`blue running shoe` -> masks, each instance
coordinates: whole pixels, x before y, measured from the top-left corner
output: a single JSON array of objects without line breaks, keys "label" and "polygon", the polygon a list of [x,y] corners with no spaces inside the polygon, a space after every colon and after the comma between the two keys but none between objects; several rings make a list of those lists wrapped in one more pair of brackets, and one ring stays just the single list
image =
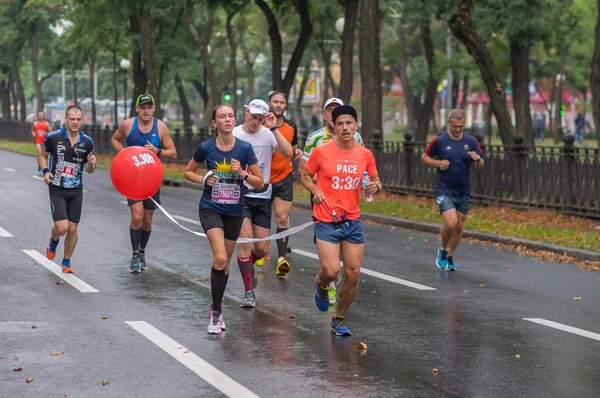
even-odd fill
[{"label": "blue running shoe", "polygon": [[447,259],[447,270],[450,271],[456,271],[457,269],[453,262],[453,258],[452,256],[448,256]]},{"label": "blue running shoe", "polygon": [[51,260],[55,258],[57,246],[58,246],[59,241],[54,241],[51,236],[50,238],[45,251],[46,257]]},{"label": "blue running shoe", "polygon": [[139,253],[134,253],[132,257],[129,269],[130,274],[131,273],[137,273],[141,272],[140,265],[140,258]]},{"label": "blue running shoe", "polygon": [[316,288],[315,295],[314,299],[317,306],[320,311],[325,312],[328,310],[330,304],[329,301],[328,292],[329,288],[323,289],[319,284],[317,281],[317,278],[315,278],[315,282]]},{"label": "blue running shoe", "polygon": [[145,257],[145,252],[141,251],[139,253],[139,262],[140,270],[142,270],[143,271],[148,269],[148,268]]},{"label": "blue running shoe", "polygon": [[442,269],[446,269],[448,265],[448,251],[442,249],[438,249],[438,255],[436,260],[436,264],[438,268]]},{"label": "blue running shoe", "polygon": [[339,318],[334,315],[332,319],[331,328],[331,332],[337,335],[338,336],[351,336],[352,332],[351,331],[346,325],[345,320],[343,317],[339,317]]}]

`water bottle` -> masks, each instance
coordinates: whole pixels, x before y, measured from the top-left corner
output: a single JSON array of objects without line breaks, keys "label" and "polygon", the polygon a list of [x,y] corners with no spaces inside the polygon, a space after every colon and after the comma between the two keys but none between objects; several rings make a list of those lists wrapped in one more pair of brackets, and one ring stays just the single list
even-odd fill
[{"label": "water bottle", "polygon": [[[365,189],[366,189],[367,185],[371,182],[370,176],[369,178],[367,171],[365,171],[363,172],[362,183],[362,188]],[[365,200],[366,202],[370,202],[373,200],[373,196],[369,193],[365,193]]]}]

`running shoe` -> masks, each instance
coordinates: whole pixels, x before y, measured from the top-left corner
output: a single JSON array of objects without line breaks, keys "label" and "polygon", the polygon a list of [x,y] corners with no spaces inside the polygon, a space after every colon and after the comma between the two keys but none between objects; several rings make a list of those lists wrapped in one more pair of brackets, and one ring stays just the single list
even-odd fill
[{"label": "running shoe", "polygon": [[289,242],[286,247],[286,252],[288,253],[292,253],[292,249],[290,245],[289,246]]},{"label": "running shoe", "polygon": [[221,313],[212,310],[212,305],[211,305],[208,312],[209,320],[209,324],[207,328],[207,333],[210,334],[220,335],[225,330],[226,330],[224,321],[223,316]]},{"label": "running shoe", "polygon": [[280,257],[277,264],[276,271],[276,276],[278,277],[282,277],[286,275],[290,270],[290,265],[286,258],[284,257]]},{"label": "running shoe", "polygon": [[37,172],[40,173],[41,173],[42,169],[39,165],[38,168]]},{"label": "running shoe", "polygon": [[328,295],[329,287],[323,289],[317,281],[318,275],[315,278],[315,284],[316,288],[314,297],[315,303],[320,311],[324,312],[328,310],[329,306],[329,299]]},{"label": "running shoe", "polygon": [[145,252],[140,251],[139,254],[139,262],[140,270],[147,270],[148,268],[145,257]]},{"label": "running shoe", "polygon": [[65,273],[74,273],[74,269],[71,267],[70,260],[63,259],[61,266],[62,266],[62,272]]},{"label": "running shoe", "polygon": [[265,257],[262,258],[258,259],[257,259],[254,264],[255,265],[261,267],[264,265]]},{"label": "running shoe", "polygon": [[442,249],[438,249],[438,255],[436,260],[436,264],[438,268],[442,269],[446,269],[448,265],[448,251]]},{"label": "running shoe", "polygon": [[338,301],[337,291],[335,286],[334,284],[332,288],[331,284],[329,287],[328,294],[329,303],[332,307],[333,306],[337,305]]},{"label": "running shoe", "polygon": [[247,290],[241,305],[242,308],[255,308],[256,305],[255,300],[255,294],[253,290]]},{"label": "running shoe", "polygon": [[59,241],[53,241],[52,237],[50,237],[45,252],[46,256],[49,260],[53,260],[55,257],[56,253],[56,249],[58,245]]},{"label": "running shoe", "polygon": [[252,288],[254,289],[256,288],[258,284],[258,280],[255,268],[253,264],[252,271]]},{"label": "running shoe", "polygon": [[331,328],[331,332],[338,336],[351,336],[352,333],[350,329],[346,326],[345,319],[346,318],[337,318],[335,314],[332,319]]},{"label": "running shoe", "polygon": [[448,256],[447,259],[447,270],[450,271],[456,271],[457,269],[457,268],[453,262],[453,258],[452,256]]},{"label": "running shoe", "polygon": [[131,264],[130,262],[129,272],[132,273],[139,273],[141,272],[140,265],[140,257],[139,253],[135,253],[132,255]]}]

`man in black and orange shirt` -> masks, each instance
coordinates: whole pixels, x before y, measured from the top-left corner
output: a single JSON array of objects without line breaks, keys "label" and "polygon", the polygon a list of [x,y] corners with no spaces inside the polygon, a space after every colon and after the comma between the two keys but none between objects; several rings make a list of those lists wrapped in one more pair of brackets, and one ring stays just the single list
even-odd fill
[{"label": "man in black and orange shirt", "polygon": [[[289,215],[292,207],[293,195],[293,169],[289,158],[283,156],[278,153],[273,153],[272,160],[270,178],[270,183],[272,186],[272,206],[275,212],[276,223],[277,227],[276,233],[286,231],[289,227]],[[273,91],[269,93],[269,106],[272,113],[276,116],[278,129],[285,138],[289,141],[293,148],[293,154],[298,160],[301,156],[302,152],[297,145],[297,129],[296,124],[283,117],[287,107],[287,101],[285,95],[278,91]],[[286,257],[289,237],[277,239],[278,259],[276,271],[276,276],[284,276],[290,269],[290,265]]]}]

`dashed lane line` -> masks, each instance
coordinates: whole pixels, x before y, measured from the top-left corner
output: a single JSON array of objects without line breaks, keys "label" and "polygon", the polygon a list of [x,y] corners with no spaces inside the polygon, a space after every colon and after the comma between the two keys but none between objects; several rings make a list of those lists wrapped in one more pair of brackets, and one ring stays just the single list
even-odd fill
[{"label": "dashed lane line", "polygon": [[4,167],[4,170],[11,172],[16,172],[16,169],[9,167]]},{"label": "dashed lane line", "polygon": [[0,237],[13,237],[13,235],[6,230],[1,227],[0,228]]},{"label": "dashed lane line", "polygon": [[203,359],[146,322],[144,321],[126,321],[126,323],[164,351],[228,397],[253,398],[258,398],[258,395],[249,390],[219,370]]},{"label": "dashed lane line", "polygon": [[524,320],[542,325],[574,334],[595,340],[600,341],[600,334],[595,333],[585,330],[562,324],[548,320],[540,318],[521,318]]},{"label": "dashed lane line", "polygon": [[78,290],[83,293],[96,293],[99,291],[94,288],[77,277],[72,274],[66,274],[62,272],[62,268],[57,264],[47,258],[36,250],[23,250],[23,252],[32,258],[37,262],[56,275],[71,285]]}]

